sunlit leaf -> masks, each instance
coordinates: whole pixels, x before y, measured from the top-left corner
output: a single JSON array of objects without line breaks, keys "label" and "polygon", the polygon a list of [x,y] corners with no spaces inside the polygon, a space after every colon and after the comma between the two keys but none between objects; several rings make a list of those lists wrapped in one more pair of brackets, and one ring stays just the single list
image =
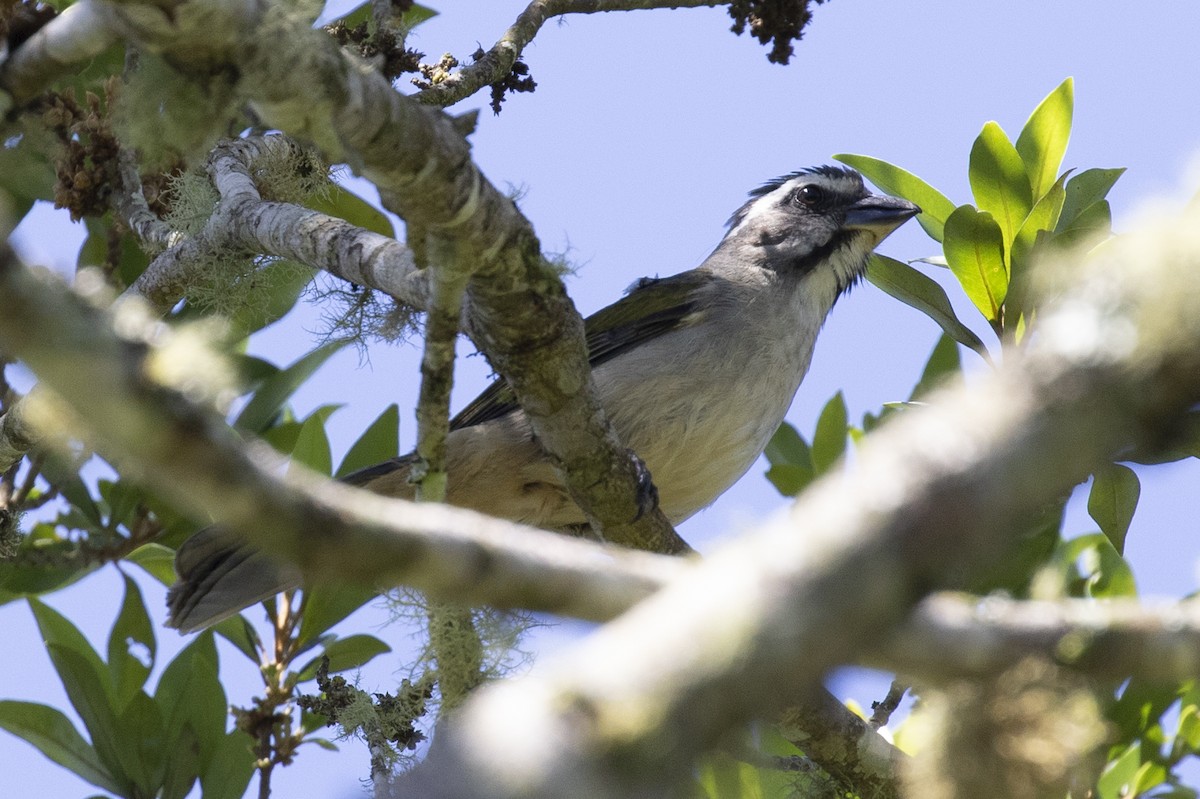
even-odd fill
[{"label": "sunlit leaf", "polygon": [[958,342],[987,358],[987,349],[981,339],[958,319],[944,290],[936,281],[904,263],[888,257],[875,254],[870,260],[866,277],[871,283],[893,297],[925,314],[942,328],[945,333]]},{"label": "sunlit leaf", "polygon": [[1016,148],[1023,161],[1035,199],[1041,197],[1054,183],[1062,162],[1071,132],[1073,111],[1073,78],[1067,78],[1042,101],[1029,118],[1017,139]]},{"label": "sunlit leaf", "polygon": [[306,203],[312,209],[344,220],[354,225],[390,238],[395,236],[395,229],[389,218],[382,212],[360,197],[342,186],[336,184],[326,193]]},{"label": "sunlit leaf", "polygon": [[1021,157],[1000,126],[994,122],[988,122],[975,141],[971,151],[969,165],[969,180],[976,203],[980,210],[991,214],[1003,236],[1004,247],[1009,246],[1033,205],[1031,187]]},{"label": "sunlit leaf", "polygon": [[1121,755],[1108,765],[1097,782],[1097,799],[1128,799],[1133,795],[1132,790],[1134,783],[1135,776],[1142,763],[1140,747],[1140,743],[1135,743],[1126,749]]},{"label": "sunlit leaf", "polygon": [[976,211],[972,206],[966,205],[958,208],[947,220],[945,228],[944,250],[951,269],[961,284],[966,295],[990,323],[998,320],[1001,307],[1007,294],[1008,276],[1005,267],[1003,235],[1000,228],[989,213]]},{"label": "sunlit leaf", "polygon": [[857,170],[886,193],[914,202],[923,210],[916,219],[924,230],[935,240],[941,242],[943,238],[943,225],[955,208],[954,204],[940,192],[918,177],[900,167],[870,156],[850,154],[838,154],[833,157]]}]

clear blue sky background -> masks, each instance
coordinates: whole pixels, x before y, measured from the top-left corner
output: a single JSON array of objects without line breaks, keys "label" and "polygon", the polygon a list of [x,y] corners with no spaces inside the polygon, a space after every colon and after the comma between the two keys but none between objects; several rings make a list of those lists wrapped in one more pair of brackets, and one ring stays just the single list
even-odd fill
[{"label": "clear blue sky background", "polygon": [[[828,161],[834,152],[864,153],[890,160],[920,175],[959,203],[969,201],[966,173],[968,148],[984,122],[996,119],[1013,138],[1039,100],[1067,76],[1076,78],[1075,128],[1065,166],[1130,168],[1111,195],[1116,229],[1128,228],[1143,200],[1161,196],[1178,205],[1199,186],[1194,159],[1200,142],[1194,35],[1200,28],[1200,4],[1156,4],[1132,13],[1128,4],[1078,1],[870,3],[836,0],[821,8],[790,66],[769,65],[763,47],[731,33],[723,9],[618,13],[578,17],[548,25],[524,57],[539,85],[535,94],[512,96],[497,119],[477,97],[462,107],[485,107],[473,142],[475,159],[495,184],[523,189],[521,204],[548,251],[566,251],[578,270],[567,285],[584,314],[608,304],[637,276],[669,274],[696,266],[720,239],[724,222],[749,189],[776,175]],[[788,419],[808,435],[824,402],[843,389],[852,417],[907,396],[938,334],[934,323],[865,285],[838,304]],[[1197,588],[1199,470],[1194,463],[1140,470],[1144,494],[1127,545],[1143,595],[1180,596]],[[403,448],[413,442],[417,346],[372,347],[368,364],[349,351],[330,363],[296,401],[301,416],[324,402],[347,403],[330,421],[336,459],[386,404],[401,403]],[[441,2],[441,16],[420,28],[411,43],[433,59],[448,50],[463,59],[481,43],[486,49],[515,18],[522,2]],[[11,647],[3,696],[68,706],[24,604],[0,606],[0,624]],[[784,505],[756,467],[713,507],[680,527],[683,535],[704,550]],[[348,743],[340,755],[311,749],[275,776],[276,796],[352,796],[367,768],[364,748]],[[0,797],[88,797],[97,791],[52,765],[25,743],[0,733]],[[100,647],[120,602],[119,579],[111,569],[47,600],[82,625]],[[19,230],[17,241],[26,258],[71,272],[83,231],[47,208]],[[258,336],[253,348],[278,363],[289,362],[313,347],[321,323],[310,308]],[[912,223],[888,241],[883,251],[907,261],[935,252],[933,243]],[[256,686],[257,676],[248,663],[227,651],[223,655],[232,702],[244,703]],[[856,672],[834,679],[838,692],[869,704],[886,682]],[[487,379],[486,364],[467,358],[456,391],[456,408],[468,401]],[[382,657],[362,674],[364,688],[387,690],[404,661]],[[181,646],[179,635],[163,629],[160,638],[162,664]],[[1095,529],[1076,501],[1068,530],[1079,534]],[[561,645],[578,626],[568,624],[541,638],[547,648]],[[411,644],[395,626],[379,633],[401,651]],[[146,580],[145,591],[152,608],[161,608],[163,591]]]}]

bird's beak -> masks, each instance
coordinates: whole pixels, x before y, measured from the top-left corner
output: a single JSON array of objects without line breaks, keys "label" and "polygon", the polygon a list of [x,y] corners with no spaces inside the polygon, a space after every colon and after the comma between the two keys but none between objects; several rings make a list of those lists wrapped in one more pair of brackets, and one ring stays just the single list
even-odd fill
[{"label": "bird's beak", "polygon": [[866,231],[875,237],[876,245],[907,220],[922,212],[919,206],[905,200],[883,195],[870,195],[849,206],[842,228]]}]

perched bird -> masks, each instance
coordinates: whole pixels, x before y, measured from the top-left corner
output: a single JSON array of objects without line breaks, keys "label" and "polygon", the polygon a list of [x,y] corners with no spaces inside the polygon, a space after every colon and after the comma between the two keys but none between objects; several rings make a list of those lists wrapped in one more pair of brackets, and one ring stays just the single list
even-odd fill
[{"label": "perched bird", "polygon": [[[672,523],[681,522],[713,502],[750,468],[782,421],[809,366],[817,334],[836,300],[863,275],[871,251],[892,231],[921,210],[908,201],[869,193],[857,171],[824,165],[786,175],[762,185],[730,219],[728,233],[699,267],[670,277],[639,279],[622,299],[586,319],[586,339],[599,400],[622,441],[642,458],[658,490],[660,506]],[[568,529],[586,521],[542,451],[525,416],[501,379],[453,419],[447,443],[448,503],[547,529]],[[186,631],[209,625],[252,603],[298,584],[298,573],[240,544],[229,533],[214,526],[185,541],[175,560],[180,580],[169,592],[170,624]],[[347,475],[345,482],[390,496],[413,498],[408,455]]]}]

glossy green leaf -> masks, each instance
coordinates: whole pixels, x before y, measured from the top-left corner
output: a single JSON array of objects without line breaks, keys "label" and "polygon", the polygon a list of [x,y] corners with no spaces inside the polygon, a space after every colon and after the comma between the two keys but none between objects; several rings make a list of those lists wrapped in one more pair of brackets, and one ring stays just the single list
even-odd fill
[{"label": "glossy green leaf", "polygon": [[325,657],[329,658],[328,670],[330,674],[359,668],[377,656],[391,651],[391,647],[376,637],[364,634],[358,634],[336,639],[324,647],[322,651],[300,669],[298,678],[300,682],[315,679],[318,668]]},{"label": "glossy green leaf", "polygon": [[381,463],[398,455],[399,425],[398,405],[392,404],[387,407],[371,424],[350,448],[337,470],[336,477],[342,477],[359,469]]},{"label": "glossy green leaf", "polygon": [[930,392],[943,385],[949,380],[961,374],[961,360],[956,340],[944,332],[939,338],[923,370],[921,377],[912,392],[910,399],[915,400],[926,397]]},{"label": "glossy green leaf", "polygon": [[[1003,235],[1004,247],[1009,246],[1033,205],[1032,191],[1022,158],[999,125],[988,121],[975,141],[971,151],[969,165],[969,180],[977,206],[982,211],[990,213]],[[954,213],[962,211],[960,206]]]},{"label": "glossy green leaf", "polygon": [[291,454],[291,463],[302,465],[320,474],[328,476],[332,469],[332,458],[330,446],[325,430],[325,423],[332,414],[342,406],[338,405],[325,405],[311,413],[302,426]]},{"label": "glossy green leaf", "polygon": [[35,703],[7,700],[0,700],[0,727],[30,743],[52,761],[74,773],[89,783],[115,794],[121,794],[122,790],[91,746],[76,729],[70,720],[60,710]]},{"label": "glossy green leaf", "polygon": [[958,208],[947,220],[945,228],[944,250],[951,269],[967,296],[990,323],[998,320],[1008,287],[1008,276],[1005,266],[1003,233],[990,213],[977,211],[972,206],[966,205]]},{"label": "glossy green leaf", "polygon": [[303,611],[298,637],[298,644],[303,648],[312,643],[338,623],[379,594],[378,589],[368,586],[339,583],[318,583],[307,588],[303,604]]},{"label": "glossy green leaf", "polygon": [[1122,168],[1103,169],[1095,168],[1082,171],[1070,179],[1066,185],[1064,202],[1055,230],[1065,229],[1085,210],[1094,204],[1106,198],[1107,194],[1115,183],[1126,170]]},{"label": "glossy green leaf", "polygon": [[958,319],[944,290],[936,281],[910,266],[889,257],[875,254],[868,263],[867,280],[891,296],[925,314],[942,328],[944,332],[956,341],[988,358],[987,349],[981,339]]},{"label": "glossy green leaf", "polygon": [[144,686],[153,665],[156,652],[156,642],[152,625],[139,588],[131,578],[124,576],[125,595],[118,617],[111,630],[108,643],[108,663],[115,691],[115,708],[120,712]]},{"label": "glossy green leaf", "polygon": [[836,154],[833,158],[857,170],[884,192],[916,203],[923,210],[917,217],[918,222],[930,237],[939,242],[943,241],[943,227],[946,220],[955,209],[954,204],[940,192],[918,177],[900,167],[870,156],[850,154]]},{"label": "glossy green leaf", "polygon": [[314,210],[342,219],[354,225],[390,238],[396,236],[393,224],[385,214],[357,195],[341,186],[336,184],[322,196],[309,201],[308,206]]},{"label": "glossy green leaf", "polygon": [[824,474],[844,455],[847,444],[848,416],[843,394],[839,391],[827,403],[821,413],[813,437],[812,458],[816,475]]},{"label": "glossy green leaf", "polygon": [[330,341],[318,347],[287,367],[267,379],[238,416],[234,426],[241,430],[259,433],[267,428],[286,402],[302,384],[312,376],[320,366],[347,344],[348,340]]},{"label": "glossy green leaf", "polygon": [[1140,496],[1140,482],[1134,470],[1119,464],[1108,464],[1095,471],[1087,505],[1089,515],[1099,526],[1117,552],[1123,554],[1124,542]]},{"label": "glossy green leaf", "polygon": [[1074,94],[1073,78],[1067,78],[1042,101],[1029,118],[1017,139],[1016,149],[1022,158],[1035,199],[1041,197],[1055,183],[1069,139],[1072,125]]}]

